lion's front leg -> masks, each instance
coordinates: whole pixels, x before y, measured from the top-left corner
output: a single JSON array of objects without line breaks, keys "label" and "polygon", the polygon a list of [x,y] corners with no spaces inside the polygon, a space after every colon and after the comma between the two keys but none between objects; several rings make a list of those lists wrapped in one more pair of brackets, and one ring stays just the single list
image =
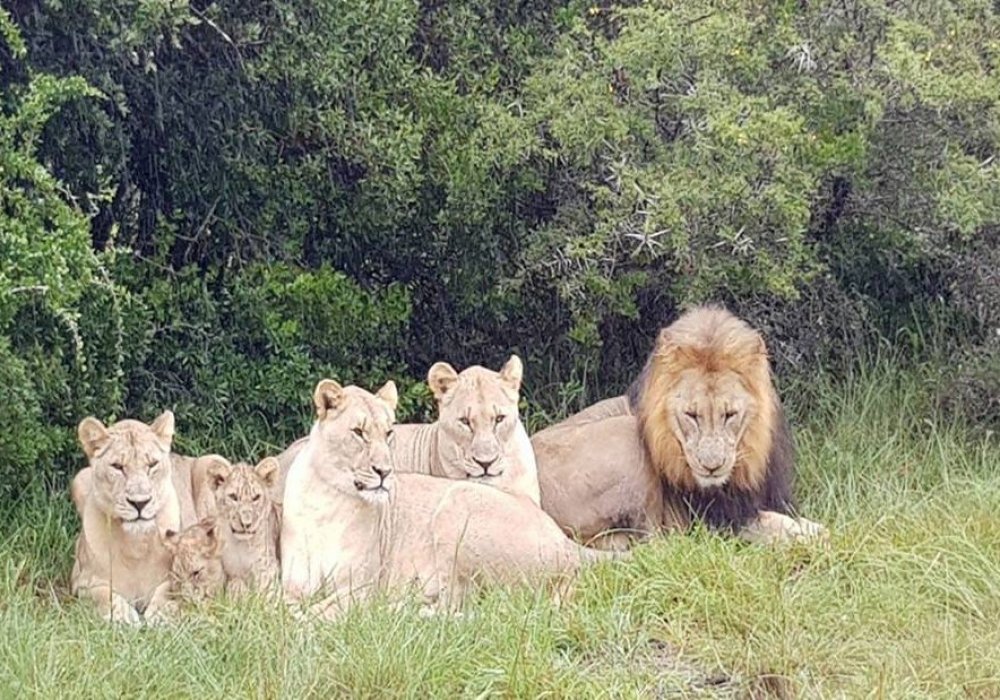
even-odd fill
[{"label": "lion's front leg", "polygon": [[154,591],[144,612],[144,617],[147,624],[152,625],[158,625],[170,623],[176,619],[179,613],[179,605],[170,597],[170,582],[166,581],[160,584]]},{"label": "lion's front leg", "polygon": [[743,539],[752,543],[770,545],[796,541],[806,541],[826,535],[826,529],[821,525],[803,518],[795,518],[773,511],[760,511],[757,517],[741,529],[739,536]]},{"label": "lion's front leg", "polygon": [[119,622],[131,625],[139,625],[143,618],[130,602],[112,589],[110,585],[104,584],[99,584],[78,589],[77,594],[81,599],[90,600],[96,607],[98,612],[104,620],[111,622]]}]

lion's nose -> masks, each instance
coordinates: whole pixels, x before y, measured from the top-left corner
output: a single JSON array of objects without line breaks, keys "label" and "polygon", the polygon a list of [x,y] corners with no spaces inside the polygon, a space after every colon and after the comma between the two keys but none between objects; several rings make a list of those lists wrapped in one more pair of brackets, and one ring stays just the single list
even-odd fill
[{"label": "lion's nose", "polygon": [[485,460],[473,457],[473,461],[483,470],[484,474],[488,472],[489,468],[497,461],[497,457],[490,458]]},{"label": "lion's nose", "polygon": [[137,515],[141,516],[143,508],[151,501],[151,496],[143,499],[126,499],[131,506],[135,508]]},{"label": "lion's nose", "polygon": [[383,482],[390,475],[392,471],[391,467],[384,466],[372,465],[372,471],[379,476]]}]

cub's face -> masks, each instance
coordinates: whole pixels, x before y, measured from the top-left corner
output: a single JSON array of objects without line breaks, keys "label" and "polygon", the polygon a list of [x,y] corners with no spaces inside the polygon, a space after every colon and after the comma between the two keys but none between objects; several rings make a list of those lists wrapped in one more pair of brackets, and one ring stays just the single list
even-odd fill
[{"label": "cub's face", "polygon": [[242,463],[232,465],[219,457],[207,471],[215,497],[217,515],[236,539],[249,539],[268,524],[273,508],[273,503],[270,495],[279,473],[279,464],[275,458],[266,458],[255,467]]},{"label": "cub's face", "polygon": [[518,404],[522,372],[521,361],[515,354],[500,371],[496,372],[477,366],[470,367],[458,374],[448,363],[438,362],[428,372],[428,383],[438,402],[439,412],[438,420],[439,430],[438,454],[445,476],[455,479],[474,479],[488,481],[503,474],[509,465],[509,446],[514,436],[519,417]]},{"label": "cub's face", "polygon": [[724,372],[706,374],[697,370],[685,370],[668,399],[668,415],[673,432],[681,444],[692,476],[701,488],[719,487],[728,482],[737,463],[740,443],[748,424],[757,411],[756,402],[734,372]]},{"label": "cub's face", "polygon": [[199,603],[219,595],[225,586],[225,577],[221,556],[222,541],[214,519],[208,518],[186,529],[180,533],[168,532],[164,539],[164,544],[173,556],[170,573],[172,589],[176,597],[187,602]]},{"label": "cub's face", "polygon": [[390,445],[395,418],[394,413],[397,402],[397,392],[393,382],[388,382],[374,395],[355,386],[343,387],[331,380],[323,380],[317,385],[314,396],[317,418],[314,434],[328,458],[322,461],[327,470],[323,475],[340,491],[359,496],[367,502],[378,504],[387,503],[394,484],[392,475],[394,466]]},{"label": "cub's face", "polygon": [[132,420],[122,420],[108,427],[94,417],[83,419],[78,428],[79,439],[93,469],[93,485],[90,497],[95,499],[103,512],[122,523],[127,531],[145,531],[155,528],[155,519],[173,494],[171,475],[170,451],[174,427],[173,413],[167,411],[150,424]]}]

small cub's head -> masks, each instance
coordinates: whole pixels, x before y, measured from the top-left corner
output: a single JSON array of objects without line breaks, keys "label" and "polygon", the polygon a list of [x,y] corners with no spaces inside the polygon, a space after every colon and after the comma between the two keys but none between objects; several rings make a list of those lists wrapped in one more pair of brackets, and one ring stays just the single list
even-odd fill
[{"label": "small cub's head", "polygon": [[168,531],[164,537],[164,544],[173,556],[170,575],[173,594],[181,600],[197,603],[219,595],[225,586],[225,577],[221,557],[222,541],[216,522],[213,518],[207,518],[179,533]]},{"label": "small cub's head", "polygon": [[167,504],[173,494],[170,453],[174,427],[174,417],[171,411],[165,411],[150,425],[134,420],[122,420],[108,427],[94,417],[85,418],[78,426],[78,438],[93,470],[93,483],[89,498],[95,499],[101,511],[121,522],[127,531],[147,531],[155,528],[155,518]]},{"label": "small cub's head", "polygon": [[311,454],[315,464],[321,464],[319,474],[342,492],[358,495],[368,502],[379,504],[387,502],[394,484],[392,475],[394,464],[390,445],[398,397],[395,383],[389,380],[375,395],[354,386],[343,387],[333,380],[324,379],[316,386],[313,397],[317,418],[306,450]]},{"label": "small cub's head", "polygon": [[269,522],[274,507],[271,494],[279,473],[279,464],[274,457],[265,458],[255,468],[245,463],[232,464],[217,456],[207,471],[210,486],[215,496],[216,515],[236,539],[249,539]]},{"label": "small cub's head", "polygon": [[518,405],[523,369],[521,359],[513,354],[498,373],[480,366],[472,366],[459,373],[449,364],[439,361],[429,369],[427,382],[438,403],[439,444],[438,449],[446,477],[456,479],[475,479],[488,480],[502,475],[508,466],[509,444],[513,439],[519,418]]}]

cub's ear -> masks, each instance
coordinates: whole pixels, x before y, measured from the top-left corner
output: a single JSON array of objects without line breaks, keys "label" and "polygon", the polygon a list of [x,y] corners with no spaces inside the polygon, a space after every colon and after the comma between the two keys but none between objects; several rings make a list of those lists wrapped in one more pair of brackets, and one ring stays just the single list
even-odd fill
[{"label": "cub's ear", "polygon": [[458,374],[454,368],[449,364],[445,362],[437,362],[428,370],[427,383],[433,394],[436,400],[440,402],[443,398],[453,387],[458,380]]},{"label": "cub's ear", "polygon": [[110,439],[110,433],[104,424],[99,420],[93,417],[87,417],[81,421],[78,427],[78,438],[84,452],[88,458],[91,458],[105,446]]},{"label": "cub's ear", "polygon": [[209,550],[208,552],[210,556],[215,556],[221,551],[222,542],[216,520],[212,516],[199,521],[198,526],[203,532],[209,545]]},{"label": "cub's ear", "polygon": [[328,379],[323,379],[317,385],[314,391],[313,399],[317,417],[319,420],[323,420],[329,412],[337,409],[342,402],[344,397],[344,391],[342,386],[334,380]]},{"label": "cub's ear", "polygon": [[207,455],[200,459],[207,461],[208,465],[205,472],[207,476],[209,487],[213,492],[218,490],[226,481],[229,477],[233,466],[224,458],[218,455]]},{"label": "cub's ear", "polygon": [[154,420],[150,427],[165,445],[169,447],[174,435],[175,425],[175,417],[171,410],[166,410]]},{"label": "cub's ear", "polygon": [[178,532],[174,530],[165,530],[163,537],[163,543],[167,550],[172,554],[176,554],[179,544],[180,537]]},{"label": "cub's ear", "polygon": [[277,459],[273,457],[267,457],[257,464],[254,470],[259,477],[269,489],[273,488],[276,484],[278,476],[280,472],[280,465]]},{"label": "cub's ear", "polygon": [[500,371],[500,377],[517,391],[520,391],[523,373],[523,364],[518,355],[512,354]]},{"label": "cub's ear", "polygon": [[398,404],[398,390],[393,380],[388,380],[376,393],[376,397],[385,402],[393,413],[395,412]]}]

